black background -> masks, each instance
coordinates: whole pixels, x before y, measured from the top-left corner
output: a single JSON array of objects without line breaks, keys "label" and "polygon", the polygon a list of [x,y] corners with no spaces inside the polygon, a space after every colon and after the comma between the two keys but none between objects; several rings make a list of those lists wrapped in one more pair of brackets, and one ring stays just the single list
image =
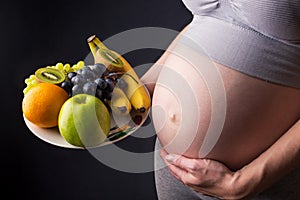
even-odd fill
[{"label": "black background", "polygon": [[[2,126],[1,137],[1,190],[9,193],[12,200],[14,196],[22,197],[19,199],[74,199],[156,199],[154,180],[153,172],[137,174],[121,172],[108,167],[97,160],[86,151],[60,148],[49,144],[32,135],[22,119],[21,102],[23,97],[24,79],[34,72],[38,67],[59,62],[72,64],[85,57],[89,52],[86,40],[91,34],[97,34],[103,40],[113,35],[126,30],[142,27],[161,27],[180,31],[191,19],[191,15],[180,0],[123,0],[105,1],[101,0],[73,1],[69,0],[35,1],[12,1],[2,2],[0,8],[0,39],[1,59],[5,61],[1,63],[1,122]],[[145,63],[154,63],[163,52],[152,50],[145,51],[129,53],[126,57],[133,66]],[[134,152],[152,151],[154,144],[154,137],[147,140],[126,140],[126,145],[133,147]]]}]

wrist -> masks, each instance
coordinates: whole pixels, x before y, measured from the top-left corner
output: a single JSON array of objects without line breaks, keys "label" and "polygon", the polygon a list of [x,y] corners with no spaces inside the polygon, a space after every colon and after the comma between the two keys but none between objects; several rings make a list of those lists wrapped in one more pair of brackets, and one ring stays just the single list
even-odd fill
[{"label": "wrist", "polygon": [[238,171],[237,171],[232,174],[231,180],[232,181],[228,182],[227,188],[227,194],[224,199],[231,200],[239,200],[246,199],[249,197],[251,189],[250,190],[251,186],[249,181],[246,181],[246,179],[244,176],[243,172],[240,170]]},{"label": "wrist", "polygon": [[258,184],[259,186],[259,182],[261,175],[261,173],[257,170],[253,171],[252,169],[247,166],[245,166],[245,167],[237,171],[233,174],[232,182],[233,194],[232,192],[233,199],[244,200],[244,199],[248,199],[252,197],[256,194],[256,188]]}]

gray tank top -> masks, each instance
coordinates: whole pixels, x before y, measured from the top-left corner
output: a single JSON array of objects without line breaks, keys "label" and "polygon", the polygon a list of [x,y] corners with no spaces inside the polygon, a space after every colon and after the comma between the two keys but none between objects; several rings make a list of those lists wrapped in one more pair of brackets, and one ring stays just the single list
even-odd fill
[{"label": "gray tank top", "polygon": [[[191,10],[193,14],[198,15],[210,15],[214,16],[217,12],[221,18],[226,18],[226,20],[236,20],[241,22],[257,31],[266,35],[272,38],[288,42],[289,43],[300,44],[300,0],[228,0],[183,0],[187,7]],[[225,12],[225,10],[221,7],[226,4],[231,8]]]},{"label": "gray tank top", "polygon": [[186,32],[186,36],[190,38],[203,49],[214,60],[226,66],[255,77],[268,81],[296,88],[300,88],[300,0],[183,0],[184,3],[194,16],[189,28]]}]

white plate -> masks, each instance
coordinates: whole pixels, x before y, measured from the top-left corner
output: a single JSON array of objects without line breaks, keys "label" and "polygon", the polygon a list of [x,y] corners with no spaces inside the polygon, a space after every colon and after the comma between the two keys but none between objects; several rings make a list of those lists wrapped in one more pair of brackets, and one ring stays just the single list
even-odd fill
[{"label": "white plate", "polygon": [[[43,128],[39,127],[32,123],[23,115],[23,116],[25,123],[31,132],[36,136],[42,140],[53,145],[66,148],[77,149],[86,149],[82,147],[75,146],[67,142],[60,134],[58,127],[50,128]],[[130,135],[134,132],[143,124],[147,117],[149,113],[149,111],[144,113],[142,117],[142,121],[139,125],[135,125],[133,126],[132,124],[125,127],[116,129],[111,131],[106,141],[99,145],[94,147],[98,147],[114,143],[124,139],[126,137]]]},{"label": "white plate", "polygon": [[74,146],[70,144],[61,136],[57,127],[53,128],[41,128],[35,125],[28,120],[27,120],[25,116],[23,114],[23,116],[25,123],[31,132],[39,138],[44,141],[53,145],[68,148],[80,149],[81,147]]}]

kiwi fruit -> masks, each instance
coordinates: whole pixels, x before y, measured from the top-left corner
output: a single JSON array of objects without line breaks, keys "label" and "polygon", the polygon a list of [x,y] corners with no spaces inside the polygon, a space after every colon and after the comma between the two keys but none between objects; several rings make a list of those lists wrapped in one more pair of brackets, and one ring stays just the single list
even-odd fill
[{"label": "kiwi fruit", "polygon": [[121,59],[117,56],[119,55],[114,54],[111,50],[107,49],[98,49],[99,53],[104,60],[110,65],[114,67],[123,67],[123,63]]},{"label": "kiwi fruit", "polygon": [[38,82],[46,82],[56,84],[62,83],[65,79],[66,78],[64,73],[61,71],[57,69],[51,68],[38,68],[40,69],[36,70],[35,75]]}]

